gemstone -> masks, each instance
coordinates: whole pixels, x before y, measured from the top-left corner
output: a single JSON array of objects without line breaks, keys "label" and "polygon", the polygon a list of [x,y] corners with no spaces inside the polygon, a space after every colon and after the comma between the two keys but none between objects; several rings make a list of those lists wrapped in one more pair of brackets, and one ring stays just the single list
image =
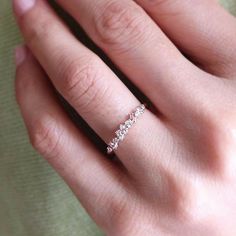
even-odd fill
[{"label": "gemstone", "polygon": [[114,138],[110,144],[110,147],[114,148],[112,149],[117,149],[118,147],[119,139],[118,138]]},{"label": "gemstone", "polygon": [[117,132],[116,130],[116,134],[119,139],[122,140],[124,139],[124,133],[122,131],[118,130]]},{"label": "gemstone", "polygon": [[126,126],[123,124],[120,125],[120,130],[126,129]]},{"label": "gemstone", "polygon": [[133,124],[137,122],[139,116],[144,113],[145,109],[145,105],[141,105],[137,107],[135,111],[134,111],[129,115],[129,119],[124,122],[125,123],[120,124],[119,129],[115,132],[116,136],[109,144],[107,148],[107,152],[110,153],[111,153],[118,148],[120,140],[121,141],[123,141],[126,135],[129,131]]},{"label": "gemstone", "polygon": [[111,147],[107,147],[107,153],[109,154],[113,152],[113,149]]},{"label": "gemstone", "polygon": [[125,123],[125,125],[128,129],[129,128],[133,125],[132,124],[131,120],[127,120]]}]

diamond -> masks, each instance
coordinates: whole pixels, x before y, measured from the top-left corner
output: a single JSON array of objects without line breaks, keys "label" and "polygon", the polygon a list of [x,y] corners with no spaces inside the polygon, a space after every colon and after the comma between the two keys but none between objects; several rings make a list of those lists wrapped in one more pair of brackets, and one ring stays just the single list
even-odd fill
[{"label": "diamond", "polygon": [[132,124],[131,120],[127,120],[125,123],[125,125],[128,129],[129,128],[133,125]]},{"label": "diamond", "polygon": [[120,125],[120,130],[126,129],[126,126],[123,124]]},{"label": "diamond", "polygon": [[108,154],[112,153],[112,152],[118,148],[120,140],[121,141],[123,141],[129,130],[137,121],[139,116],[144,113],[145,109],[145,105],[141,105],[137,107],[135,111],[134,111],[129,115],[129,119],[124,122],[125,123],[120,124],[119,129],[115,132],[116,136],[116,137],[112,139],[112,141],[108,144],[107,151]]},{"label": "diamond", "polygon": [[113,150],[112,148],[108,146],[107,149],[107,153],[110,154],[114,151]]}]

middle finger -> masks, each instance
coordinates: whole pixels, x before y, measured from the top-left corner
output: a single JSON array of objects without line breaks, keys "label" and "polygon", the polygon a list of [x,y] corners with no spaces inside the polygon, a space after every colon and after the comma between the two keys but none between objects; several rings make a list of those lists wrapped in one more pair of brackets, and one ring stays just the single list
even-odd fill
[{"label": "middle finger", "polygon": [[57,0],[79,23],[89,35],[110,57],[121,69],[150,99],[165,116],[172,116],[178,112],[180,108],[176,101],[181,100],[188,101],[193,92],[192,88],[199,90],[196,86],[196,80],[199,76],[199,69],[188,61],[180,52],[161,30],[158,26],[146,13],[140,6],[133,1],[129,0],[101,0],[97,1],[89,0],[69,0]]}]

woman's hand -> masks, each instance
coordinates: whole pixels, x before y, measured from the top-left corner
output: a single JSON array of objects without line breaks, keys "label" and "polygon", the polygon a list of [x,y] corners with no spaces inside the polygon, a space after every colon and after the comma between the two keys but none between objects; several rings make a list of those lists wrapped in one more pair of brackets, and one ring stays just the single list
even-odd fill
[{"label": "woman's hand", "polygon": [[[148,110],[141,116],[115,152],[122,164],[110,160],[100,153],[87,137],[74,125],[60,106],[54,91],[53,85],[107,144],[114,136],[114,131],[140,103],[127,87],[123,84],[101,59],[77,40],[44,0],[14,0],[14,8],[17,19],[29,49],[18,47],[16,55],[17,68],[16,95],[33,145],[49,162],[67,182],[96,223],[109,235],[116,236],[185,235],[189,236],[200,235],[236,235],[235,217],[236,213],[236,28],[236,20],[213,0],[183,0],[179,1],[147,0],[58,0],[57,2],[71,14],[91,37],[142,92],[151,100],[158,112],[154,113]],[[186,59],[180,51],[190,58]]]}]

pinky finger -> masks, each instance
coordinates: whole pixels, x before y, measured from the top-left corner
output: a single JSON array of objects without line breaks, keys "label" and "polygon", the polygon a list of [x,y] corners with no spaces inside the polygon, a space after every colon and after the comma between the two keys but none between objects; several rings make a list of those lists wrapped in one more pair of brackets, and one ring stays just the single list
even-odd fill
[{"label": "pinky finger", "polygon": [[97,151],[95,147],[90,142],[75,126],[63,111],[58,102],[53,89],[46,76],[40,66],[26,47],[20,47],[16,49],[16,63],[17,67],[16,78],[16,97],[20,107],[30,138],[32,144],[37,151],[44,156],[47,160],[65,180],[77,196],[87,211],[100,227],[105,228],[111,224],[112,212],[116,211],[120,208],[127,198],[124,186],[126,175],[119,168]]}]

